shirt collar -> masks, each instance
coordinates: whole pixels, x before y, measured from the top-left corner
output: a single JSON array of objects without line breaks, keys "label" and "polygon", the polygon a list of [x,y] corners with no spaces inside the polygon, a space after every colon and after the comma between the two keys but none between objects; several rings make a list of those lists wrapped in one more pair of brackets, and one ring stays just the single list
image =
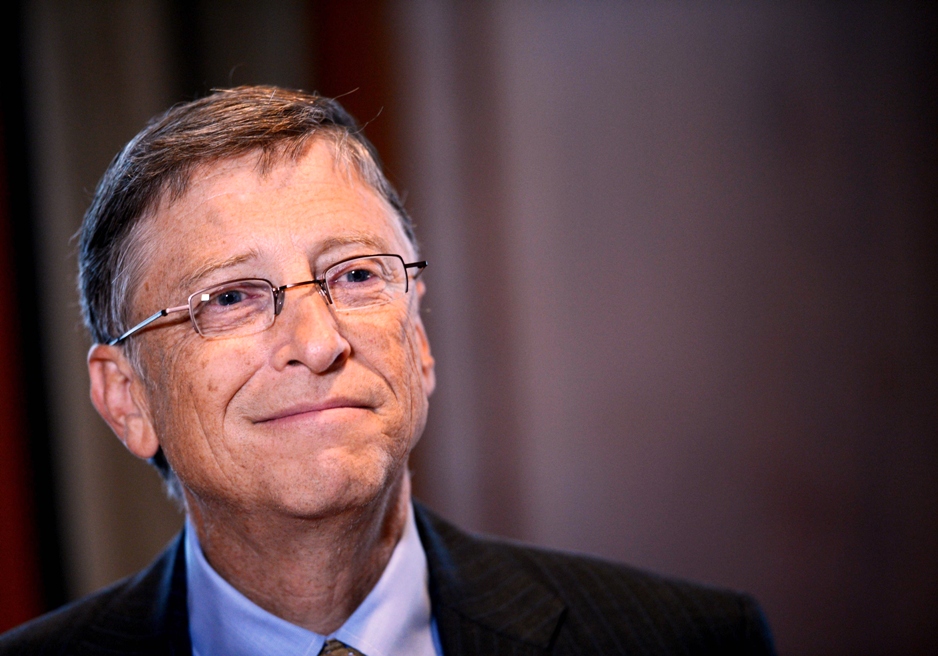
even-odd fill
[{"label": "shirt collar", "polygon": [[432,621],[426,556],[417,531],[413,509],[410,505],[402,536],[377,584],[342,627],[330,636],[320,635],[290,623],[257,606],[223,579],[204,558],[196,533],[187,518],[185,548],[190,633],[194,656],[221,654],[233,656],[252,656],[259,653],[316,656],[327,638],[335,638],[369,656],[391,656],[395,654],[437,654],[439,644]]}]

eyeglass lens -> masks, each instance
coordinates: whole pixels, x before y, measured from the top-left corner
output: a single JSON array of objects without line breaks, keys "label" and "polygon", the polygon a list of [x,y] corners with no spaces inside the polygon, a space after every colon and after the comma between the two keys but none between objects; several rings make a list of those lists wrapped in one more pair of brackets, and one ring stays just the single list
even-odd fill
[{"label": "eyeglass lens", "polygon": [[[245,335],[264,330],[274,323],[276,294],[282,294],[297,284],[275,289],[264,279],[246,279],[228,282],[193,294],[189,300],[190,314],[198,332],[204,336],[227,335]],[[352,310],[384,304],[396,300],[405,294],[408,286],[406,270],[402,259],[394,254],[357,258],[339,263],[326,270],[323,280],[336,311]]]}]

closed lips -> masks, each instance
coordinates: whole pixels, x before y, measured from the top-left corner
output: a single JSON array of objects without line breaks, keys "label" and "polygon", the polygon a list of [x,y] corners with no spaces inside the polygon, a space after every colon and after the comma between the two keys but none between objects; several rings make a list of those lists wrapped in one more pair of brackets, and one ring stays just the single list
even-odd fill
[{"label": "closed lips", "polygon": [[306,403],[294,405],[277,411],[254,420],[254,423],[264,423],[292,417],[300,415],[325,411],[327,410],[348,408],[357,409],[367,409],[371,407],[364,402],[348,399],[338,398],[314,403]]}]

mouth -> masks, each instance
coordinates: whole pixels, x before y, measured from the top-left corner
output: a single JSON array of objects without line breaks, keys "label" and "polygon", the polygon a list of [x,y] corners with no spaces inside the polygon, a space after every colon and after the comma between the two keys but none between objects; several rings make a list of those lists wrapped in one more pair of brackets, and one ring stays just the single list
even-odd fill
[{"label": "mouth", "polygon": [[293,420],[314,418],[327,415],[337,411],[354,410],[372,410],[371,406],[361,401],[347,398],[335,398],[311,403],[300,403],[287,406],[252,420],[256,424],[270,424]]}]

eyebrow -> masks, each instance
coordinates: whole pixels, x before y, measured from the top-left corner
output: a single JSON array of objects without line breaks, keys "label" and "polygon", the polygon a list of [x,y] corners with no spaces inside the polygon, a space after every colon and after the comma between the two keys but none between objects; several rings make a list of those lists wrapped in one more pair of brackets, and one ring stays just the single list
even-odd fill
[{"label": "eyebrow", "polygon": [[319,257],[334,249],[351,245],[359,245],[374,248],[376,252],[381,252],[387,249],[389,245],[368,233],[362,232],[355,232],[339,237],[334,237],[327,239],[320,244],[319,249]]},{"label": "eyebrow", "polygon": [[[236,266],[245,262],[252,260],[260,259],[261,255],[257,249],[252,248],[246,252],[221,260],[208,262],[199,267],[191,274],[180,281],[179,285],[184,291],[194,288],[198,282],[213,272]],[[385,242],[366,232],[353,232],[352,234],[329,238],[318,245],[319,257],[337,248],[353,245],[366,246],[375,249],[375,252],[384,252],[389,247]]]},{"label": "eyebrow", "polygon": [[209,274],[222,269],[229,268],[260,257],[260,253],[255,249],[250,249],[249,251],[218,261],[210,261],[197,268],[192,274],[180,281],[179,285],[184,290],[191,289],[199,281]]}]

